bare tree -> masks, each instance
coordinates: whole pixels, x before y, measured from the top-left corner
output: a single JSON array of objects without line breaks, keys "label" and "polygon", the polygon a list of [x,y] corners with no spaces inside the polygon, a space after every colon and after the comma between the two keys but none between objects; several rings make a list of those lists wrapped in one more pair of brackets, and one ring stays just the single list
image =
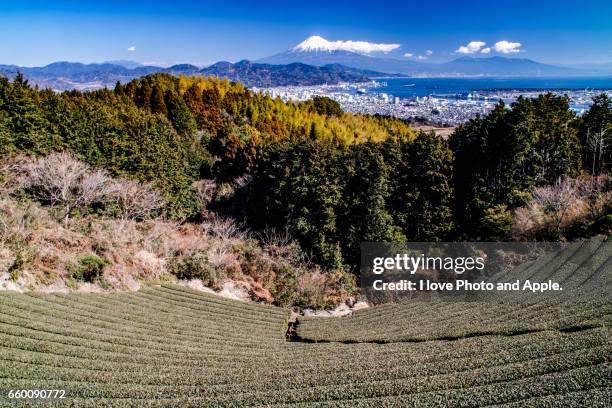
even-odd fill
[{"label": "bare tree", "polygon": [[257,236],[261,242],[264,247],[282,247],[292,245],[294,241],[287,227],[283,229],[267,228],[261,232],[257,234]]},{"label": "bare tree", "polygon": [[54,153],[44,157],[22,161],[19,173],[19,185],[36,199],[53,207],[61,207],[63,220],[67,223],[72,212],[76,209],[83,208],[97,202],[103,202],[108,199],[111,188],[111,180],[104,171],[91,169],[88,165],[76,159],[72,155],[65,153]]},{"label": "bare tree", "polygon": [[113,183],[110,194],[119,211],[119,218],[123,220],[141,220],[149,218],[158,210],[165,206],[165,201],[161,194],[150,183],[144,184],[140,184],[134,181],[128,180],[118,180]]},{"label": "bare tree", "polygon": [[216,215],[210,217],[200,224],[202,230],[206,235],[217,238],[224,242],[231,242],[235,240],[245,240],[251,237],[251,233],[234,220]]},{"label": "bare tree", "polygon": [[581,179],[578,180],[577,188],[580,198],[585,201],[588,210],[591,218],[599,217],[612,202],[612,177],[607,174],[601,174],[597,176],[591,176],[591,180]]},{"label": "bare tree", "polygon": [[213,180],[205,179],[195,181],[192,185],[196,193],[196,199],[197,199],[201,214],[203,218],[207,218],[210,214],[209,213],[208,207],[217,192],[218,188],[217,184]]},{"label": "bare tree", "polygon": [[585,134],[584,134],[587,150],[591,157],[591,174],[594,176],[606,171],[607,164],[605,162],[607,153],[609,155],[610,143],[610,138],[612,135],[612,98],[603,93],[592,98],[592,104],[590,108],[582,117]]},{"label": "bare tree", "polygon": [[579,190],[577,187],[577,181],[567,178],[559,181],[555,186],[538,187],[533,190],[533,201],[543,209],[545,213],[549,215],[556,231],[560,231],[561,226],[570,210],[575,207],[580,198]]},{"label": "bare tree", "polygon": [[594,179],[598,175],[599,175],[603,168],[603,160],[604,154],[609,144],[609,140],[612,135],[612,128],[607,128],[600,127],[600,128],[592,131],[588,129],[586,141],[589,149],[592,153],[591,173]]}]

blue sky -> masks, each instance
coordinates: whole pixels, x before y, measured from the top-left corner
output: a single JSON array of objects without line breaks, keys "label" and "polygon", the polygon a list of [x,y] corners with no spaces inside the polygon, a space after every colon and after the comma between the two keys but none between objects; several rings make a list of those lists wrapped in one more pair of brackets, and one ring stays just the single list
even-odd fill
[{"label": "blue sky", "polygon": [[549,63],[570,64],[612,62],[612,1],[523,0],[513,1],[400,1],[396,2],[350,1],[276,1],[260,2],[239,0],[227,1],[106,1],[102,2],[74,1],[0,1],[0,64],[41,65],[60,60],[91,62],[126,59],[147,63],[166,64],[185,62],[203,65],[222,60],[258,59],[292,47],[311,35],[320,35],[331,41],[363,41],[379,44],[399,44],[389,55],[398,58],[420,59],[425,62],[446,61],[463,55],[482,56],[498,55],[527,58]]}]

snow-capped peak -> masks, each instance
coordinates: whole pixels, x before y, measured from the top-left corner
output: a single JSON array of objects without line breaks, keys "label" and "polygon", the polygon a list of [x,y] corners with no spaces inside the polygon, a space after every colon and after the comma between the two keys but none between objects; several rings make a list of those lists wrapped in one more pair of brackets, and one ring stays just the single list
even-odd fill
[{"label": "snow-capped peak", "polygon": [[315,35],[308,38],[292,49],[295,51],[309,52],[316,51],[324,51],[331,52],[336,49],[335,44],[331,42],[320,36]]}]

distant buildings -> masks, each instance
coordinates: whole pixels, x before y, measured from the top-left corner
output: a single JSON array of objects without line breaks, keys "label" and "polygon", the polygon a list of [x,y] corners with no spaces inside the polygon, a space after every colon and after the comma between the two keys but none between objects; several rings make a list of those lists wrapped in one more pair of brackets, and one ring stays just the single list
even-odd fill
[{"label": "distant buildings", "polygon": [[[485,115],[493,109],[498,100],[502,100],[508,104],[512,103],[521,95],[525,97],[535,97],[545,91],[502,91],[472,92],[464,97],[456,95],[434,95],[411,98],[402,98],[382,92],[376,92],[376,88],[382,88],[386,84],[373,81],[368,83],[354,84],[343,83],[336,85],[304,86],[294,86],[259,89],[254,89],[268,94],[272,97],[279,97],[284,100],[303,101],[310,99],[315,96],[326,96],[337,101],[345,111],[356,113],[387,115],[405,119],[422,118],[444,125],[456,125],[461,124],[479,115]],[[592,97],[602,92],[593,90],[560,90],[552,93],[562,95],[566,94],[570,99],[570,106],[580,115],[590,107]],[[612,98],[612,91],[607,92]]]}]

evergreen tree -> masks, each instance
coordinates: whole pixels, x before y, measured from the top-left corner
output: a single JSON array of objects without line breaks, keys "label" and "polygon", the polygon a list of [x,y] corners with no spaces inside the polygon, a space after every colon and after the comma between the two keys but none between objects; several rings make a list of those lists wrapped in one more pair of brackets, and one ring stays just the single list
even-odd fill
[{"label": "evergreen tree", "polygon": [[452,207],[454,199],[452,168],[452,152],[444,139],[432,133],[421,133],[412,143],[400,143],[401,159],[396,165],[396,169],[392,177],[398,180],[392,194],[394,204],[392,213],[396,216],[399,225],[410,240],[420,242],[438,241],[447,239],[454,230],[454,225]]},{"label": "evergreen tree", "polygon": [[124,93],[129,97],[134,100],[136,99],[137,95],[137,90],[138,86],[136,81],[130,81],[124,88]]},{"label": "evergreen tree", "polygon": [[148,81],[145,80],[141,82],[140,86],[137,91],[137,102],[138,106],[146,110],[151,110],[151,106],[152,90],[150,85]]},{"label": "evergreen tree", "polygon": [[49,153],[54,147],[53,141],[47,135],[48,124],[44,118],[44,113],[41,108],[39,92],[29,86],[28,82],[22,74],[18,72],[12,84],[6,78],[0,78],[0,109],[2,113],[0,117],[3,123],[4,131],[10,133],[10,137],[5,137],[12,146],[5,149],[13,149],[31,154]]},{"label": "evergreen tree", "polygon": [[166,94],[168,117],[176,131],[181,135],[193,135],[197,130],[197,124],[192,114],[183,98],[168,90]]},{"label": "evergreen tree", "polygon": [[536,141],[533,146],[537,156],[537,161],[540,166],[540,170],[536,176],[536,184],[541,185],[555,184],[560,178],[566,176],[576,177],[581,167],[581,150],[576,128],[572,125],[576,117],[569,107],[569,98],[557,96],[548,93],[531,100],[534,112],[534,121],[532,131],[536,137]]},{"label": "evergreen tree", "polygon": [[163,92],[160,86],[156,84],[152,87],[151,99],[150,104],[152,113],[163,114],[161,115],[168,116],[168,111],[165,103],[164,98]]},{"label": "evergreen tree", "polygon": [[394,224],[394,220],[387,206],[392,193],[389,184],[390,171],[389,165],[385,162],[381,144],[369,142],[359,145],[351,146],[340,161],[343,177],[343,191],[341,203],[341,211],[338,221],[340,231],[340,241],[345,261],[351,264],[358,264],[360,243],[365,241],[378,242],[405,242],[405,237],[399,227]]},{"label": "evergreen tree", "polygon": [[339,206],[342,198],[342,179],[338,165],[339,152],[333,144],[304,140],[296,143],[282,142],[273,143],[265,149],[254,170],[249,203],[250,219],[254,226],[261,228],[268,227],[288,228],[301,245],[311,252],[315,261],[328,267],[340,267],[344,262],[337,223]]},{"label": "evergreen tree", "polygon": [[316,123],[313,121],[311,124],[309,134],[309,138],[312,140],[316,140],[320,137],[319,136]]},{"label": "evergreen tree", "polygon": [[120,96],[124,94],[125,94],[125,87],[122,85],[120,81],[116,81],[116,82],[114,90],[115,94],[120,95]]},{"label": "evergreen tree", "polygon": [[309,107],[311,106],[313,111],[319,114],[329,116],[343,116],[344,112],[338,102],[328,97],[322,96],[315,96],[309,101],[305,102],[306,106]]}]

